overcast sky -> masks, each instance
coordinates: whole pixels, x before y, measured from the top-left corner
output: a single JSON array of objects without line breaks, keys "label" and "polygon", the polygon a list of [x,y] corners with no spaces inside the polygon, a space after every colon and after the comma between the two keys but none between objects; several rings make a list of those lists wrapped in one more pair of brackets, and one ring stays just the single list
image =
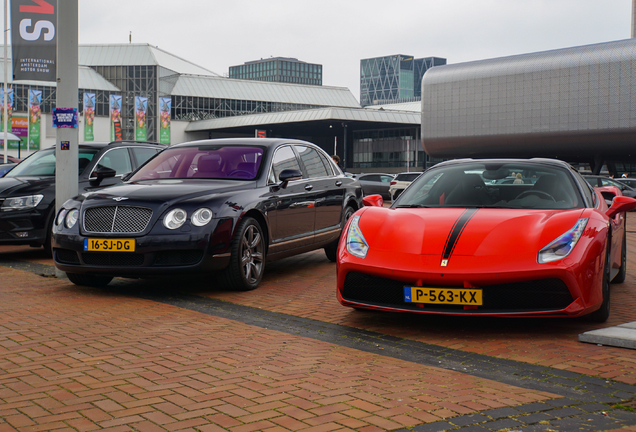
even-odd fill
[{"label": "overcast sky", "polygon": [[449,64],[626,39],[630,37],[632,0],[292,0],[107,0],[80,0],[79,44],[128,43],[131,30],[133,43],[148,43],[225,76],[231,66],[267,57],[293,57],[305,62],[323,64],[323,85],[348,87],[358,100],[360,59],[396,54],[412,55],[417,58],[434,56],[446,58]]}]

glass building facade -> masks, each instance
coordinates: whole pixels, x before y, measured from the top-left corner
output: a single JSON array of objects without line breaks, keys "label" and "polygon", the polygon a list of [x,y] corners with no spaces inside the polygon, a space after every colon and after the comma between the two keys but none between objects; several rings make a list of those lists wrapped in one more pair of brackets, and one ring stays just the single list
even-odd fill
[{"label": "glass building facade", "polygon": [[398,54],[389,56],[366,59],[361,60],[360,69],[360,98],[362,106],[381,104],[415,101],[421,99],[421,83],[424,73],[431,67],[446,64],[446,59],[434,57],[416,59],[412,56]]},{"label": "glass building facade", "polygon": [[229,78],[265,81],[313,85],[322,86],[322,65],[303,62],[293,58],[285,58],[277,57],[262,60],[247,62],[243,65],[233,66],[229,68]]}]

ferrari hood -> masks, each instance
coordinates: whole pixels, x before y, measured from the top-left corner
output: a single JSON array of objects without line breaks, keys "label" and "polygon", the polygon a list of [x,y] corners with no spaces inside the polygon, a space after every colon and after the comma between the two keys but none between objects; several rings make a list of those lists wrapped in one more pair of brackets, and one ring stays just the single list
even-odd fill
[{"label": "ferrari hood", "polygon": [[499,257],[527,253],[535,256],[538,251],[559,236],[573,227],[582,214],[583,209],[563,210],[476,209],[433,208],[415,209],[390,209],[378,207],[369,207],[361,214],[359,226],[371,250],[378,249],[413,254],[439,256],[443,259],[448,259],[452,256],[488,256]]}]

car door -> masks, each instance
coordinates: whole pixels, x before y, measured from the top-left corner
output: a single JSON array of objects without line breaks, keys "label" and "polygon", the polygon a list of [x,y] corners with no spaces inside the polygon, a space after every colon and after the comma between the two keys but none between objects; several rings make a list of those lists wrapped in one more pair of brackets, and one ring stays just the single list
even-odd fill
[{"label": "car door", "polygon": [[313,236],[315,216],[315,204],[312,193],[306,178],[290,181],[285,188],[278,187],[280,173],[285,169],[294,169],[302,171],[301,166],[291,145],[285,145],[275,150],[269,170],[269,177],[270,191],[267,195],[265,207],[267,210],[270,221],[271,242],[270,253],[275,253],[311,244],[313,240]]},{"label": "car door", "polygon": [[334,175],[326,158],[318,149],[310,146],[299,145],[294,146],[308,175],[306,187],[310,189],[308,191],[315,202],[315,225],[316,241],[320,241],[323,234],[328,235],[331,231],[339,229],[339,225],[341,221],[345,192],[342,180],[338,177]]}]

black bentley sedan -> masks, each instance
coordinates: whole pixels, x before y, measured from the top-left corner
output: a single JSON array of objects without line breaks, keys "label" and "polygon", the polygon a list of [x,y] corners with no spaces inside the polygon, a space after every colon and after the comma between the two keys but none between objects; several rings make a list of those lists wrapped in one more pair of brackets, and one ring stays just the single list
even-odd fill
[{"label": "black bentley sedan", "polygon": [[[29,245],[33,247],[43,246],[50,253],[51,231],[55,214],[55,170],[56,166],[55,151],[52,147],[35,152],[14,167],[0,179],[0,245]],[[162,150],[166,146],[150,142],[117,141],[109,143],[92,143],[80,144],[78,148],[78,189],[80,193],[119,183],[124,175],[130,173],[148,159]]]},{"label": "black bentley sedan", "polygon": [[121,184],[78,196],[64,203],[57,215],[53,230],[54,263],[74,284],[88,286],[105,286],[115,277],[149,277],[166,274],[218,271],[218,281],[235,290],[251,290],[257,287],[262,278],[266,262],[324,247],[328,259],[335,261],[340,234],[346,220],[361,206],[362,192],[358,181],[344,175],[327,153],[314,144],[301,140],[257,138],[233,138],[197,141],[171,146],[146,163]]}]

